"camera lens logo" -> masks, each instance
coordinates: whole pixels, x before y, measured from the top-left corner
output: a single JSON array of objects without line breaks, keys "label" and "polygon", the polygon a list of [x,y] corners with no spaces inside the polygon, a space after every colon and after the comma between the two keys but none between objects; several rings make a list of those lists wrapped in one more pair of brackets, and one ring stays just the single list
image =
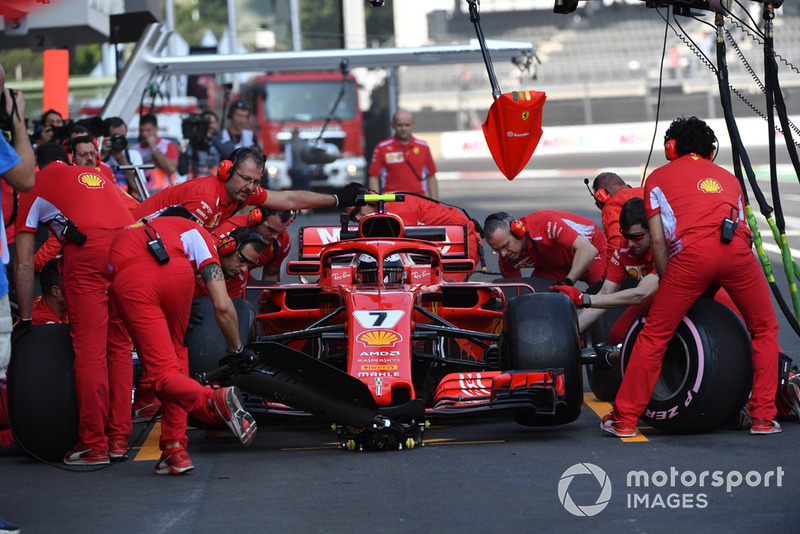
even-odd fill
[{"label": "camera lens logo", "polygon": [[[558,485],[558,495],[561,503],[567,511],[576,516],[593,516],[601,512],[607,505],[611,497],[612,489],[610,480],[604,471],[596,465],[589,463],[580,463],[570,467],[563,473]],[[594,476],[601,488],[600,494],[594,505],[589,505],[579,506],[574,503],[568,492],[569,486],[575,476],[590,475]]]}]

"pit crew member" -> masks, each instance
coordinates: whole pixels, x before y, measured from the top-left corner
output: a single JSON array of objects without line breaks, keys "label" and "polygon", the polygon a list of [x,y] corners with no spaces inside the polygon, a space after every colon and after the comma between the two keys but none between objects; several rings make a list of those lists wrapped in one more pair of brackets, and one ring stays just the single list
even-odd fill
[{"label": "pit crew member", "polygon": [[602,418],[601,429],[620,437],[630,437],[636,435],[636,423],[649,401],[661,368],[661,359],[677,325],[696,298],[712,285],[721,285],[731,297],[744,318],[752,339],[753,387],[749,405],[753,417],[750,434],[772,434],[782,431],[776,417],[775,394],[778,376],[778,357],[777,324],[766,281],[757,260],[750,251],[751,235],[744,217],[743,194],[736,177],[712,162],[715,139],[714,131],[697,117],[680,118],[672,122],[665,135],[665,149],[669,163],[655,170],[646,181],[644,199],[655,264],[660,282],[643,329],[637,339],[611,413]]},{"label": "pit crew member", "polygon": [[32,325],[49,324],[65,324],[69,322],[66,310],[66,303],[63,292],[63,283],[60,275],[58,271],[58,259],[51,259],[44,266],[41,271],[39,280],[42,293],[34,299],[32,307]]},{"label": "pit crew member", "polygon": [[286,231],[296,216],[296,211],[271,209],[262,206],[254,208],[250,213],[235,215],[220,225],[211,235],[222,236],[241,226],[248,226],[263,239],[264,246],[255,264],[250,267],[251,271],[259,267],[262,267],[261,280],[280,283],[280,271],[283,260],[288,257],[291,247],[291,235]]},{"label": "pit crew member", "polygon": [[155,467],[156,474],[182,474],[194,468],[186,449],[188,441],[186,434],[187,412],[208,423],[226,423],[244,446],[248,446],[256,434],[257,426],[251,415],[241,407],[241,392],[235,387],[213,389],[201,385],[188,376],[188,355],[184,340],[190,313],[196,273],[200,272],[214,306],[215,316],[224,336],[229,354],[245,357],[253,353],[243,347],[239,334],[238,318],[232,302],[226,291],[218,256],[211,237],[191,216],[184,207],[172,207],[165,210],[162,216],[132,225],[118,232],[111,246],[109,269],[115,288],[116,301],[155,391],[162,402],[162,415],[160,445],[162,455]]},{"label": "pit crew member", "polygon": [[79,416],[78,432],[80,440],[64,457],[64,463],[79,465],[107,464],[112,459],[124,457],[131,428],[131,386],[132,382],[131,343],[109,294],[107,268],[113,231],[133,222],[130,212],[123,204],[113,184],[101,176],[94,168],[83,166],[70,166],[63,148],[53,144],[44,144],[36,149],[37,164],[41,170],[36,174],[36,184],[30,192],[20,195],[14,272],[21,321],[30,321],[32,316],[35,232],[39,223],[47,224],[53,234],[58,235],[63,245],[63,287],[75,355],[75,385]]},{"label": "pit crew member", "polygon": [[592,186],[594,193],[595,203],[601,210],[601,223],[607,242],[607,261],[610,262],[615,250],[626,243],[621,233],[619,220],[622,207],[630,198],[643,196],[644,189],[641,187],[631,188],[616,174],[612,172],[602,172],[594,180]]},{"label": "pit crew member", "polygon": [[560,279],[569,286],[581,279],[589,285],[602,280],[606,261],[606,240],[600,228],[589,219],[569,212],[552,210],[541,210],[517,219],[505,212],[490,214],[484,222],[484,234],[487,243],[495,253],[500,255],[498,262],[502,277],[520,277],[522,268],[533,268],[530,276]]},{"label": "pit crew member", "polygon": [[216,174],[173,185],[153,195],[140,204],[134,215],[138,219],[171,205],[181,205],[190,211],[208,231],[212,231],[246,205],[264,206],[275,209],[305,209],[326,206],[348,206],[355,205],[356,190],[347,192],[347,199],[341,195],[320,194],[307,191],[269,191],[260,187],[265,157],[255,148],[241,148],[236,150],[225,160],[220,163]]},{"label": "pit crew member", "polygon": [[[218,238],[212,234],[212,238],[216,245],[219,256],[220,267],[223,273],[227,292],[231,298],[244,298],[248,277],[249,270],[256,266],[264,246],[264,242],[261,236],[250,227],[243,225]],[[197,283],[195,289],[195,297],[208,295],[207,289],[201,278],[197,278]]]}]

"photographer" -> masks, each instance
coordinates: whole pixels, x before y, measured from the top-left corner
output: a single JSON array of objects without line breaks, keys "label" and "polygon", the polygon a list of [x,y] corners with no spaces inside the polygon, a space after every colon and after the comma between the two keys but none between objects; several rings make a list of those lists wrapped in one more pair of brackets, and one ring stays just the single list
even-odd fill
[{"label": "photographer", "polygon": [[127,124],[119,117],[109,117],[104,120],[104,137],[101,148],[101,159],[112,169],[118,185],[124,189],[132,196],[142,198],[142,193],[138,190],[134,170],[121,171],[118,167],[129,165],[143,165],[141,154],[137,151],[129,151],[127,141]]},{"label": "photographer", "polygon": [[43,113],[40,120],[36,125],[34,132],[34,144],[37,146],[46,143],[51,143],[60,144],[65,133],[63,117],[59,112],[53,109],[49,109]]},{"label": "photographer", "polygon": [[183,174],[189,173],[191,178],[195,178],[215,174],[218,165],[222,158],[222,154],[226,154],[230,151],[221,141],[218,131],[218,120],[216,115],[213,111],[207,110],[200,114],[193,114],[184,119],[182,123],[182,133],[188,144],[188,148],[183,156],[179,170]]}]

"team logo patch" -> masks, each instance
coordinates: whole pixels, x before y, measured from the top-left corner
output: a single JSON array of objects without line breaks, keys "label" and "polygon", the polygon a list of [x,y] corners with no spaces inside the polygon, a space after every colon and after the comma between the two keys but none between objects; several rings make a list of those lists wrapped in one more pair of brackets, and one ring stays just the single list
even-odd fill
[{"label": "team logo patch", "polygon": [[522,111],[522,120],[524,121],[528,119],[529,117],[529,113],[528,111],[524,111],[523,113]]},{"label": "team logo patch", "polygon": [[419,147],[414,147],[413,150],[414,154],[419,154],[420,150]]},{"label": "team logo patch", "polygon": [[93,173],[82,173],[78,178],[79,182],[91,189],[94,188],[103,187],[104,183],[103,178]]},{"label": "team logo patch", "polygon": [[386,154],[386,162],[389,163],[399,163],[404,161],[403,154],[402,152],[391,152]]},{"label": "team logo patch", "polygon": [[712,178],[706,178],[697,183],[697,188],[704,193],[721,193],[723,189],[720,183],[716,180]]},{"label": "team logo patch", "polygon": [[402,339],[400,335],[394,332],[386,330],[371,330],[361,333],[356,339],[367,346],[393,346]]}]

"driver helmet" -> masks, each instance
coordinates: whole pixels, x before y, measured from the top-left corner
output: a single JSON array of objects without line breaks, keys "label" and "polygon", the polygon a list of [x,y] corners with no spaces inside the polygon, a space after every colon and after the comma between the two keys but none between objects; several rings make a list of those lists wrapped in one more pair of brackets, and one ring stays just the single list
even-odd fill
[{"label": "driver helmet", "polygon": [[385,257],[383,263],[383,282],[390,284],[397,284],[405,282],[405,268],[399,254],[392,254]]},{"label": "driver helmet", "polygon": [[378,284],[378,267],[376,258],[367,254],[361,254],[358,258],[356,264],[356,282],[364,284]]}]

